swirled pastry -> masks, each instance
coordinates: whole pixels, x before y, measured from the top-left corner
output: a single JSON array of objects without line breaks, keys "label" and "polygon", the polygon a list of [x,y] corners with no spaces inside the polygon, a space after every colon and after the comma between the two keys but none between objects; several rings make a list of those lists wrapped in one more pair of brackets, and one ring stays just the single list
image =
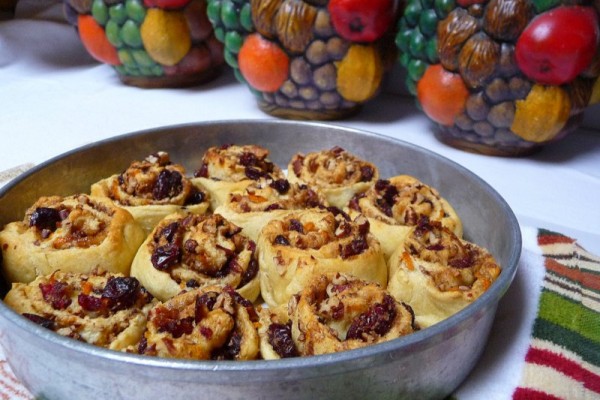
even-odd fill
[{"label": "swirled pastry", "polygon": [[162,151],[151,155],[141,161],[135,161],[122,173],[102,180],[91,185],[91,195],[107,197],[131,213],[148,234],[157,223],[167,215],[182,210],[199,214],[204,213],[208,210],[209,204],[206,193],[192,184],[191,180],[185,176],[185,168],[181,165],[172,163],[168,154]]},{"label": "swirled pastry", "polygon": [[65,272],[89,273],[93,268],[100,268],[107,271],[129,274],[131,262],[144,238],[144,232],[129,213],[106,199],[81,194],[67,197],[52,196],[39,198],[27,211],[23,220],[7,224],[0,233],[0,246],[2,250],[4,274],[8,282],[31,282],[39,275],[48,275],[59,269]]},{"label": "swirled pastry", "polygon": [[137,278],[158,300],[165,301],[187,288],[219,284],[228,285],[239,291],[241,295],[253,302],[258,297],[260,290],[258,275],[258,264],[255,252],[256,244],[241,232],[241,229],[217,214],[208,215],[188,214],[179,213],[168,216],[159,223],[141,246],[132,263],[131,275]]},{"label": "swirled pastry", "polygon": [[195,173],[194,182],[202,187],[210,194],[212,210],[227,202],[230,193],[242,190],[254,181],[264,177],[276,180],[285,178],[283,171],[275,164],[268,159],[269,151],[262,147],[255,145],[225,145],[223,146],[209,148],[203,156],[201,166]]},{"label": "swirled pastry", "polygon": [[263,355],[269,358],[285,358],[297,355],[305,356],[331,353],[355,349],[401,337],[414,332],[417,328],[414,321],[414,315],[410,306],[395,300],[386,290],[376,283],[368,282],[346,275],[337,273],[315,276],[300,293],[290,299],[288,310],[289,321],[285,322],[279,311],[270,312],[266,310],[262,312],[261,327],[261,349],[265,349]]},{"label": "swirled pastry", "polygon": [[243,191],[231,193],[227,202],[216,209],[215,213],[222,215],[230,221],[243,228],[243,232],[251,238],[256,241],[261,230],[270,220],[281,218],[293,210],[297,210],[323,207],[327,205],[327,201],[321,193],[303,184],[291,184],[285,179],[261,178],[247,186]]},{"label": "swirled pastry", "polygon": [[393,253],[389,261],[390,267],[390,275],[388,289],[397,300],[407,302],[413,307],[418,324],[422,327],[428,327],[456,313],[471,303],[485,292],[501,272],[501,268],[487,250],[457,237],[454,233],[437,222],[428,222],[424,221],[412,229],[404,244]]},{"label": "swirled pastry", "polygon": [[135,345],[141,340],[146,324],[148,313],[156,301],[152,297],[139,283],[135,278],[102,272],[89,274],[67,273],[58,271],[48,276],[41,276],[29,284],[15,283],[4,299],[4,303],[30,320],[61,335],[99,346],[115,350],[123,350],[130,346]]},{"label": "swirled pastry", "polygon": [[246,299],[230,288],[217,285],[196,289],[181,293],[167,301],[154,307],[149,314],[146,332],[138,347],[139,353],[152,356],[203,360],[255,360],[259,354],[259,338],[255,325],[258,321],[258,316],[251,302]]},{"label": "swirled pastry", "polygon": [[462,237],[462,223],[454,209],[435,189],[408,175],[394,176],[388,180],[379,180],[367,191],[354,197],[349,203],[350,215],[353,216],[360,213],[366,216],[371,224],[371,231],[380,242],[387,259],[392,254],[410,231],[411,227],[417,225],[423,218],[433,221],[439,221],[444,226],[453,231],[457,236]]},{"label": "swirled pastry", "polygon": [[298,153],[291,158],[288,167],[288,178],[292,183],[299,182],[321,190],[326,197],[330,205],[341,209],[346,207],[351,198],[357,194],[364,192],[376,182],[379,176],[378,168],[373,164],[363,160],[337,146],[329,150],[311,153],[305,155]]},{"label": "swirled pastry", "polygon": [[266,225],[259,236],[258,245],[261,294],[266,303],[271,307],[286,303],[290,297],[300,291],[313,275],[331,272],[343,272],[385,286],[387,281],[387,267],[379,243],[369,232],[369,224],[365,217],[359,217],[353,221],[344,213],[336,209],[330,209],[338,212],[309,210],[292,213],[279,220],[273,220]]}]

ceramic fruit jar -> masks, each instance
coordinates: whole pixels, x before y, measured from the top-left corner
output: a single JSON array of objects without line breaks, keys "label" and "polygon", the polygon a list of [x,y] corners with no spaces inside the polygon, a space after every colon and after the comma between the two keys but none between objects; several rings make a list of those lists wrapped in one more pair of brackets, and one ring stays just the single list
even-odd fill
[{"label": "ceramic fruit jar", "polygon": [[224,64],[222,44],[215,38],[211,24],[206,15],[206,0],[64,0],[65,14],[68,20],[76,27],[81,40],[88,53],[99,61],[113,66],[122,82],[130,85],[142,87],[180,87],[196,85],[216,77]]},{"label": "ceramic fruit jar", "polygon": [[257,99],[260,109],[267,113],[278,117],[294,119],[316,119],[327,120],[344,118],[358,111],[361,105],[378,94],[386,67],[393,65],[395,54],[394,38],[398,6],[395,0],[208,0],[208,16],[214,27],[216,37],[225,44],[225,60],[233,69],[238,80],[246,84]]},{"label": "ceramic fruit jar", "polygon": [[493,155],[516,156],[528,154],[549,142],[561,138],[578,125],[585,107],[598,100],[597,79],[600,69],[600,60],[598,55],[599,21],[597,10],[592,3],[578,0],[409,0],[399,22],[396,42],[401,52],[400,61],[407,71],[407,86],[426,115],[439,125],[436,135],[442,142],[470,151]]}]

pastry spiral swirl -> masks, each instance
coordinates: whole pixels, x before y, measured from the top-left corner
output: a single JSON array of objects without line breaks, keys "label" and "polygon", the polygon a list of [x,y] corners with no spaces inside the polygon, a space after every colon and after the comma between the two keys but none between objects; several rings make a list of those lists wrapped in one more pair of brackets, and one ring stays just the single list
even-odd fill
[{"label": "pastry spiral swirl", "polygon": [[230,194],[227,202],[216,209],[215,213],[222,215],[235,224],[243,228],[243,232],[251,238],[256,241],[261,230],[270,220],[281,218],[291,211],[323,207],[327,205],[325,197],[319,192],[310,188],[306,185],[297,183],[291,184],[285,179],[261,178],[247,186],[244,190]]},{"label": "pastry spiral swirl", "polygon": [[61,335],[99,346],[115,350],[123,350],[138,343],[145,329],[148,312],[156,302],[135,278],[127,277],[120,274],[111,274],[104,272],[88,274],[68,273],[58,271],[50,275],[39,277],[29,284],[15,283],[4,299],[5,304],[32,321]]},{"label": "pastry spiral swirl", "polygon": [[258,242],[261,294],[266,303],[272,307],[286,303],[290,297],[302,289],[311,276],[329,272],[341,272],[354,275],[362,279],[385,285],[387,281],[387,268],[379,243],[369,232],[369,223],[365,218],[359,217],[353,221],[344,213],[333,207],[328,210],[306,210],[288,214],[282,219],[270,221],[263,229]]},{"label": "pastry spiral swirl", "polygon": [[354,197],[349,203],[350,215],[362,214],[368,218],[371,224],[371,230],[381,244],[387,259],[409,232],[411,227],[416,225],[422,220],[439,221],[444,226],[453,231],[457,236],[462,237],[462,223],[452,206],[435,189],[408,175],[399,175],[386,180],[379,180],[367,191]]},{"label": "pastry spiral swirl", "polygon": [[209,206],[209,202],[206,193],[194,185],[190,179],[186,176],[184,167],[171,161],[168,153],[160,151],[141,161],[135,161],[123,172],[95,183],[91,187],[91,195],[109,198],[118,205],[129,211],[148,233],[163,218],[167,215],[182,209],[195,213],[205,213]]},{"label": "pastry spiral swirl", "polygon": [[186,288],[219,284],[228,285],[253,302],[259,296],[258,264],[256,254],[256,244],[241,232],[241,228],[233,224],[218,214],[189,214],[176,213],[165,218],[159,223],[141,246],[132,263],[131,275],[135,277],[157,298],[163,302]]},{"label": "pastry spiral swirl", "polygon": [[0,233],[0,247],[2,251],[4,275],[9,282],[31,282],[39,275],[49,275],[55,271],[89,273],[92,269],[97,267],[110,272],[129,274],[131,262],[144,238],[144,232],[129,213],[103,198],[96,198],[83,194],[65,197],[53,196],[40,198],[26,211],[24,220],[8,223]]},{"label": "pastry spiral swirl", "polygon": [[305,356],[325,354],[354,349],[394,339],[411,333],[417,330],[412,309],[405,304],[397,301],[380,285],[340,273],[332,273],[323,275],[315,276],[303,290],[291,298],[287,310],[287,319],[280,309],[261,311],[261,347],[264,358],[286,358],[298,355]]},{"label": "pastry spiral swirl", "polygon": [[424,221],[412,229],[402,245],[394,252],[389,261],[390,275],[388,289],[396,299],[409,303],[413,307],[418,324],[422,327],[428,327],[456,313],[471,303],[485,292],[501,272],[501,268],[488,251],[472,243],[457,237],[454,233],[437,222]]},{"label": "pastry spiral swirl", "polygon": [[194,182],[202,187],[210,194],[212,211],[228,201],[229,193],[241,191],[254,181],[263,178],[276,180],[285,178],[283,171],[275,164],[268,159],[269,150],[256,145],[225,145],[218,147],[210,147],[203,156],[200,168],[196,170]]},{"label": "pastry spiral swirl", "polygon": [[297,153],[291,159],[288,166],[288,179],[293,183],[298,182],[306,184],[323,192],[330,205],[342,209],[346,207],[351,198],[357,194],[364,192],[376,182],[379,176],[378,168],[373,164],[363,160],[337,146],[331,149],[305,154]]},{"label": "pastry spiral swirl", "polygon": [[162,357],[204,360],[255,360],[259,354],[259,338],[255,325],[259,320],[252,303],[227,286],[214,285],[183,292],[163,303],[157,305],[149,312],[147,328],[138,348],[140,354]]}]

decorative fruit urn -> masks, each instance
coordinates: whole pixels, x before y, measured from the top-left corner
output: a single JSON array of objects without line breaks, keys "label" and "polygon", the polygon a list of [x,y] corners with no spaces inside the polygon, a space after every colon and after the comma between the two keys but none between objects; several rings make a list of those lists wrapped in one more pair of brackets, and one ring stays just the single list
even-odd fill
[{"label": "decorative fruit urn", "polygon": [[410,92],[416,96],[418,104],[427,116],[439,125],[435,136],[443,142],[465,150],[493,155],[514,156],[529,154],[549,142],[559,139],[578,126],[586,107],[598,101],[600,90],[597,77],[600,71],[598,11],[591,2],[551,0],[409,0],[399,21],[396,42],[401,52],[399,61],[407,70],[406,83]]},{"label": "decorative fruit urn", "polygon": [[222,43],[215,38],[211,24],[206,15],[207,0],[64,0],[64,13],[68,21],[75,26],[83,45],[92,57],[101,62],[113,66],[122,82],[129,85],[148,88],[193,86],[215,78],[222,69],[224,63]]},{"label": "decorative fruit urn", "polygon": [[385,71],[394,64],[396,49],[394,43],[395,27],[398,14],[398,0],[208,0],[208,16],[213,25],[216,37],[225,44],[225,60],[233,69],[238,80],[246,84],[256,97],[260,109],[267,113],[281,118],[330,120],[343,118],[356,113],[365,102],[373,98],[380,89]]}]

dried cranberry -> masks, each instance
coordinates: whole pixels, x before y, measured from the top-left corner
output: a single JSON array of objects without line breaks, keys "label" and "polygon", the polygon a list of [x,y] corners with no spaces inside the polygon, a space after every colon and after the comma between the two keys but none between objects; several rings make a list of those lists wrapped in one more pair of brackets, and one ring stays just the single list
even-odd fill
[{"label": "dried cranberry", "polygon": [[216,300],[219,294],[215,292],[209,292],[196,297],[195,304],[195,321],[197,325],[213,308],[216,303]]},{"label": "dried cranberry", "polygon": [[353,256],[358,255],[362,253],[368,249],[368,244],[364,236],[356,239],[352,240],[352,242],[344,246],[340,246],[340,255],[342,259],[346,259]]},{"label": "dried cranberry", "polygon": [[440,251],[445,249],[444,245],[440,243],[435,243],[437,244],[432,244],[425,247],[427,250],[434,251]]},{"label": "dried cranberry", "polygon": [[160,200],[177,196],[183,189],[182,176],[179,172],[167,170],[161,171],[158,177],[152,193],[155,200]]},{"label": "dried cranberry", "polygon": [[143,354],[145,353],[148,346],[147,338],[143,336],[138,345],[138,354]]},{"label": "dried cranberry", "polygon": [[390,295],[386,295],[381,303],[374,304],[371,308],[354,319],[348,330],[346,338],[349,339],[356,339],[365,340],[365,335],[376,334],[381,336],[386,334],[390,329],[397,314],[395,301]]},{"label": "dried cranberry", "polygon": [[209,178],[208,177],[208,164],[205,162],[204,162],[199,169],[194,172],[194,176],[197,177]]},{"label": "dried cranberry", "polygon": [[378,179],[380,180],[377,180],[374,186],[376,191],[378,192],[382,192],[383,191],[388,187],[391,185],[390,181],[388,180]]},{"label": "dried cranberry", "polygon": [[304,227],[303,225],[299,220],[295,219],[291,219],[289,223],[289,229],[300,233],[303,234],[304,234]]},{"label": "dried cranberry", "polygon": [[391,205],[381,198],[380,198],[376,200],[376,205],[382,213],[389,217],[393,217],[393,211]]},{"label": "dried cranberry", "polygon": [[111,310],[117,311],[129,308],[134,305],[137,300],[140,287],[139,281],[133,277],[110,277],[107,282],[107,283],[102,292],[102,298],[108,299]]},{"label": "dried cranberry", "polygon": [[153,266],[157,269],[163,271],[167,270],[170,267],[179,263],[181,259],[181,251],[179,247],[175,244],[168,244],[166,245],[157,247],[154,251],[151,257],[151,261]]},{"label": "dried cranberry", "polygon": [[244,166],[254,166],[258,163],[258,159],[254,153],[249,152],[245,152],[240,155],[239,160],[240,164]]},{"label": "dried cranberry", "polygon": [[289,240],[284,236],[282,235],[277,235],[274,240],[273,244],[278,245],[282,245],[289,246],[290,244]]},{"label": "dried cranberry", "polygon": [[244,273],[242,277],[242,279],[240,283],[240,287],[244,286],[246,284],[252,280],[257,274],[259,269],[258,264],[258,263],[255,258],[252,258],[249,262],[248,267]]},{"label": "dried cranberry", "polygon": [[191,205],[200,204],[205,201],[206,195],[201,191],[197,189],[193,189],[192,191],[186,200],[185,204],[187,205]]},{"label": "dried cranberry", "polygon": [[284,208],[278,203],[273,203],[264,209],[266,210],[264,211],[270,211],[282,209]]},{"label": "dried cranberry", "polygon": [[364,193],[362,193],[354,196],[353,196],[348,205],[350,209],[360,212],[361,211],[359,203],[359,200],[364,197],[365,197]]},{"label": "dried cranberry", "polygon": [[346,221],[350,221],[351,219],[349,216],[349,215],[339,208],[334,206],[328,206],[330,207],[326,207],[326,210],[333,214],[335,216],[341,215]]},{"label": "dried cranberry", "polygon": [[278,193],[283,194],[287,193],[289,191],[290,187],[289,181],[285,179],[279,179],[271,182],[269,186],[277,191]]},{"label": "dried cranberry", "polygon": [[160,230],[155,238],[155,241],[158,242],[161,236],[165,238],[167,242],[171,243],[173,242],[175,237],[178,232],[180,226],[178,222],[173,222],[168,225]]},{"label": "dried cranberry", "polygon": [[330,151],[332,153],[336,156],[337,156],[345,151],[344,149],[338,146],[334,146]]},{"label": "dried cranberry", "polygon": [[43,297],[46,302],[50,303],[53,308],[59,310],[66,309],[71,303],[70,293],[70,289],[68,284],[60,281],[53,281],[55,282],[44,283],[40,283],[39,287],[40,287]]},{"label": "dried cranberry", "polygon": [[191,279],[186,282],[186,287],[189,288],[196,288],[200,287],[200,283],[194,279]]},{"label": "dried cranberry", "polygon": [[374,169],[370,166],[361,166],[361,171],[360,182],[368,182],[372,180],[374,175]]},{"label": "dried cranberry", "polygon": [[275,351],[281,358],[287,358],[300,356],[292,337],[291,328],[291,321],[286,324],[274,323],[268,326],[268,340]]},{"label": "dried cranberry", "polygon": [[398,189],[395,187],[397,186],[389,185],[386,189],[383,195],[384,200],[390,205],[393,205],[395,201],[395,197],[399,194]]},{"label": "dried cranberry", "polygon": [[161,319],[159,324],[157,323],[159,332],[167,332],[173,336],[173,338],[179,338],[185,334],[189,334],[193,331],[194,325],[194,317],[188,317],[183,319],[169,318],[165,318]]},{"label": "dried cranberry", "polygon": [[211,358],[215,360],[234,360],[240,353],[241,349],[242,337],[240,333],[235,329],[230,336],[228,341],[224,346],[217,350],[212,354]]},{"label": "dried cranberry", "polygon": [[340,320],[343,318],[345,311],[344,303],[340,302],[336,306],[332,306],[331,311],[331,315],[332,319],[336,320]]},{"label": "dried cranberry", "polygon": [[347,222],[342,222],[344,223],[339,224],[337,229],[336,232],[336,237],[340,238],[344,238],[349,236],[352,232],[352,226]]},{"label": "dried cranberry", "polygon": [[252,180],[258,180],[262,177],[267,177],[265,176],[269,175],[260,170],[256,168],[250,166],[246,166],[244,171],[247,178],[251,179]]},{"label": "dried cranberry", "polygon": [[460,269],[470,268],[473,265],[474,261],[473,253],[469,252],[467,254],[462,257],[450,260],[448,263],[451,267],[455,268]]},{"label": "dried cranberry", "polygon": [[29,226],[34,226],[41,231],[43,230],[47,230],[52,232],[56,230],[59,222],[62,220],[60,213],[57,209],[45,207],[38,207],[31,215],[29,223]]},{"label": "dried cranberry", "polygon": [[92,312],[96,312],[101,310],[105,308],[107,302],[102,300],[102,298],[84,294],[83,293],[78,295],[78,304],[86,311]]},{"label": "dried cranberry", "polygon": [[302,171],[304,159],[304,157],[298,156],[293,162],[292,164],[293,170],[296,176],[300,176]]},{"label": "dried cranberry", "polygon": [[358,224],[358,234],[361,236],[365,236],[369,233],[370,229],[370,224],[368,220],[366,218],[363,223]]},{"label": "dried cranberry", "polygon": [[22,315],[29,320],[47,329],[53,330],[53,331],[57,328],[56,323],[52,320],[41,316],[36,314],[24,313]]}]

